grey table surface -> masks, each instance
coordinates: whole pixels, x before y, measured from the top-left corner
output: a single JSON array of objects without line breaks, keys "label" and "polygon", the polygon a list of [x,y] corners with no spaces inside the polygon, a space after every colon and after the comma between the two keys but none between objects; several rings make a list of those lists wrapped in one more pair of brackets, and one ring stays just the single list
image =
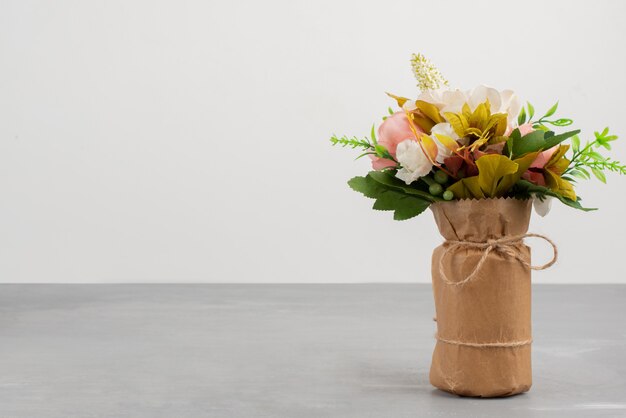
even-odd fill
[{"label": "grey table surface", "polygon": [[428,371],[434,340],[433,305],[430,285],[0,285],[0,418],[141,417],[510,417],[626,417],[626,285],[534,285],[534,341],[533,350],[534,385],[529,393],[502,399],[461,398],[433,389],[428,382]]}]

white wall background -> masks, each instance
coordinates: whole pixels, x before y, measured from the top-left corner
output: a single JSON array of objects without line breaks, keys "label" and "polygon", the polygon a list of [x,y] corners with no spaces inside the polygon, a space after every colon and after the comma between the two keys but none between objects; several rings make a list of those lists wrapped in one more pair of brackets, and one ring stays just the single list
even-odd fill
[{"label": "white wall background", "polygon": [[[626,61],[626,1],[300,1],[58,1],[2,0],[0,12],[0,282],[428,282],[431,250],[441,242],[430,213],[407,222],[394,222],[389,213],[370,211],[372,202],[346,188],[346,179],[368,171],[367,160],[353,161],[353,151],[331,148],[327,139],[332,132],[365,135],[391,103],[384,91],[412,96],[417,93],[407,60],[413,51],[429,55],[455,87],[470,88],[481,83],[515,90],[542,111],[560,98],[560,115],[572,117],[587,136],[607,125],[624,138],[615,145],[614,157],[626,161],[626,119],[624,112]],[[582,213],[558,205],[546,219],[535,218],[531,230],[549,235],[561,245],[561,262],[551,270],[535,274],[536,282],[567,283],[623,282],[625,179],[611,175],[607,186],[592,181],[577,188],[587,205],[601,207],[596,213]],[[548,248],[537,242],[534,260],[548,259]]]}]

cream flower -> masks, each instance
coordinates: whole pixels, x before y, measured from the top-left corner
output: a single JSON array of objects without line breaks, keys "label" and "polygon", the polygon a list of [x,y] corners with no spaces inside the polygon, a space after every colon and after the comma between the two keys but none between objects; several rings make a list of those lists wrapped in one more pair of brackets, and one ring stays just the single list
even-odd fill
[{"label": "cream flower", "polygon": [[466,103],[468,98],[466,92],[459,90],[438,89],[436,90],[430,90],[422,92],[419,96],[418,99],[435,105],[440,111],[442,113],[447,112],[460,113],[464,104]]},{"label": "cream flower", "polygon": [[437,136],[437,135],[441,135],[446,136],[456,141],[460,139],[459,137],[452,127],[450,123],[445,122],[435,125],[431,130],[431,137],[437,145],[438,151],[436,159],[436,162],[440,163],[444,163],[444,160],[452,155],[452,151],[441,143]]},{"label": "cream flower", "polygon": [[408,185],[415,181],[419,178],[425,176],[430,173],[433,165],[429,159],[424,153],[418,142],[414,140],[409,139],[398,144],[396,152],[396,157],[402,168],[396,173],[396,177],[402,180]]},{"label": "cream flower", "polygon": [[487,100],[489,100],[491,111],[492,114],[499,113],[503,113],[507,114],[508,126],[514,126],[517,122],[517,118],[521,109],[521,103],[517,95],[511,90],[507,90],[499,91],[493,88],[487,86],[481,85],[468,92],[468,103],[472,112],[479,105]]}]

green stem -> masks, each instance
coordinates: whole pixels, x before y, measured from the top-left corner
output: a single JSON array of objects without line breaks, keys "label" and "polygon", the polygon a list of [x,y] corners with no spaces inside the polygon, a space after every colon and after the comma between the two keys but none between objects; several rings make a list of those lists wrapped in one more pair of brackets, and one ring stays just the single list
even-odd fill
[{"label": "green stem", "polygon": [[589,143],[581,150],[579,150],[575,153],[574,154],[572,158],[572,161],[575,161],[576,159],[577,158],[590,148],[592,145],[596,143],[596,141],[592,141],[594,142]]},{"label": "green stem", "polygon": [[420,179],[429,186],[433,185],[434,184],[439,184],[434,181],[434,180],[427,176],[423,177],[420,178]]}]

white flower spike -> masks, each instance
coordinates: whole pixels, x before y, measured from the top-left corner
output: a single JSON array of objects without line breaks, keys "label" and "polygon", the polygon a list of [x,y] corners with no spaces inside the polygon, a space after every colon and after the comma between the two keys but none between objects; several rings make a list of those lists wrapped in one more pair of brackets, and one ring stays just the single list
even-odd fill
[{"label": "white flower spike", "polygon": [[448,82],[430,60],[421,54],[413,54],[411,60],[412,69],[418,84],[418,88],[422,91],[435,90],[443,87],[448,86]]}]

